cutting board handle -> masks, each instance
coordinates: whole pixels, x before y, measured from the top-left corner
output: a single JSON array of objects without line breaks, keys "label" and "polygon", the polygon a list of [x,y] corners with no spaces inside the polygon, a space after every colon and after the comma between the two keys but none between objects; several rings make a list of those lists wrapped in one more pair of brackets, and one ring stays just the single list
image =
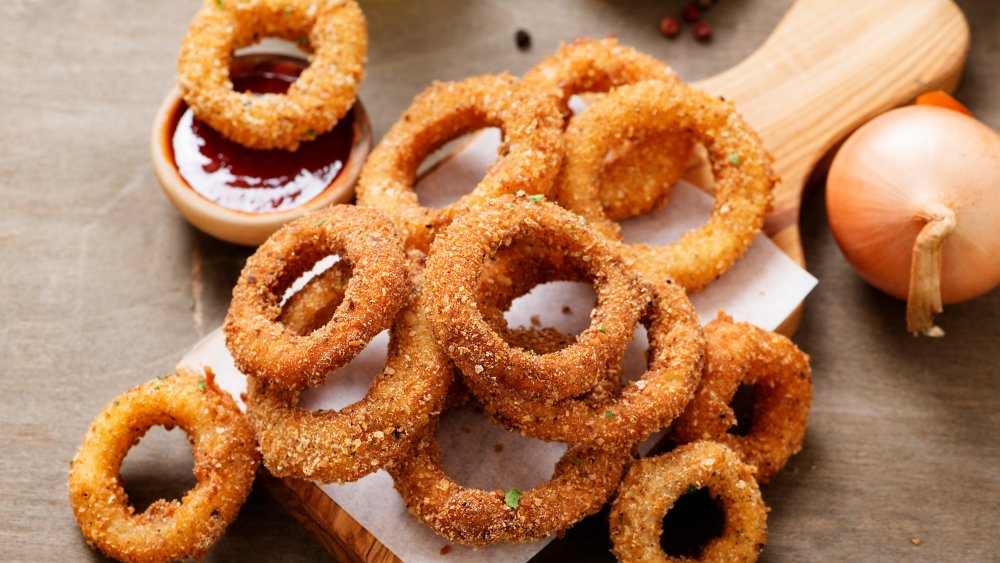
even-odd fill
[{"label": "cutting board handle", "polygon": [[731,100],[750,124],[757,130],[774,156],[781,181],[775,190],[775,201],[764,230],[794,259],[804,265],[798,226],[799,211],[804,185],[817,162],[852,131],[877,114],[912,101],[920,93],[935,89],[954,91],[963,69],[969,46],[969,27],[960,9],[950,0],[796,0],[767,40],[747,59],[725,72],[697,83],[698,87]]}]

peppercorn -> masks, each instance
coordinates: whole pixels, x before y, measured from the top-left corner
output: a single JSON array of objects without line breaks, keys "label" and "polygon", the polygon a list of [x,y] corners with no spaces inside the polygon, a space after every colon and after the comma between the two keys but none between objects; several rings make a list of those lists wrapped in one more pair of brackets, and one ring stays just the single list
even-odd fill
[{"label": "peppercorn", "polygon": [[705,42],[709,41],[712,35],[713,31],[711,26],[706,22],[700,22],[695,25],[693,32],[695,39],[699,41]]},{"label": "peppercorn", "polygon": [[515,34],[515,42],[519,50],[528,50],[531,46],[531,36],[526,30],[522,29],[518,29]]},{"label": "peppercorn", "polygon": [[685,21],[692,23],[697,22],[700,18],[701,14],[698,6],[692,3],[687,5],[682,12],[682,16]]},{"label": "peppercorn", "polygon": [[676,18],[670,17],[664,17],[660,23],[660,31],[665,37],[674,38],[679,35],[681,28],[680,22]]}]

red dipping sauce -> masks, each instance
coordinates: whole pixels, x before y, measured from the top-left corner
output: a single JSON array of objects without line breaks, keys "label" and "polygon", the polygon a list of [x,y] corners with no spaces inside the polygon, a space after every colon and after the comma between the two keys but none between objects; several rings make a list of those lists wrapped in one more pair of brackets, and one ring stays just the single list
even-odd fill
[{"label": "red dipping sauce", "polygon": [[[286,210],[300,206],[320,195],[337,177],[350,155],[353,141],[354,110],[350,111],[333,129],[311,141],[303,142],[296,151],[250,149],[227,139],[197,118],[186,104],[181,101],[174,113],[171,140],[174,162],[181,177],[199,195],[225,208],[248,213],[265,213]],[[231,78],[235,91],[248,91],[259,94],[284,94],[308,64],[305,60],[279,55],[250,55],[235,58],[231,66]]]}]

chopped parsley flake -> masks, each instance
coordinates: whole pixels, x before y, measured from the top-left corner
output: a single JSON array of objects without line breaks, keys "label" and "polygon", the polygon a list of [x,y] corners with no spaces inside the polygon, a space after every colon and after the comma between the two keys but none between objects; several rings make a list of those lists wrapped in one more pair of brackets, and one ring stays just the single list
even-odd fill
[{"label": "chopped parsley flake", "polygon": [[310,138],[315,137],[315,130],[311,128],[305,132],[305,135]]},{"label": "chopped parsley flake", "polygon": [[325,219],[320,219],[316,224],[317,227],[321,226],[325,223]]},{"label": "chopped parsley flake", "polygon": [[398,429],[394,429],[391,435],[393,440],[398,440],[401,434],[401,433]]},{"label": "chopped parsley flake", "polygon": [[516,488],[512,488],[505,493],[504,500],[505,504],[509,507],[515,509],[519,507],[519,501],[524,494]]},{"label": "chopped parsley flake", "polygon": [[507,207],[508,210],[513,210],[515,206],[512,204],[508,204]]},{"label": "chopped parsley flake", "polygon": [[540,195],[533,195],[528,197],[528,199],[534,202],[539,202],[543,200],[545,196],[538,194]]},{"label": "chopped parsley flake", "polygon": [[582,461],[579,459],[574,458],[572,461],[572,464],[578,466],[582,464]]},{"label": "chopped parsley flake", "polygon": [[115,406],[119,406],[119,401],[115,400],[114,402],[113,400],[113,405]]},{"label": "chopped parsley flake", "polygon": [[599,325],[599,331],[602,333],[606,333],[606,327],[604,324],[600,324],[602,325]]},{"label": "chopped parsley flake", "polygon": [[219,9],[222,9],[224,6],[223,0],[216,0],[216,4]]},{"label": "chopped parsley flake", "polygon": [[730,154],[728,158],[729,162],[737,166],[740,162],[740,156],[737,154]]},{"label": "chopped parsley flake", "polygon": [[204,379],[199,379],[198,384],[198,388],[204,392],[206,388],[206,384]]},{"label": "chopped parsley flake", "polygon": [[611,419],[614,417],[614,413],[610,410],[606,410],[604,414],[607,419]]},{"label": "chopped parsley flake", "polygon": [[696,487],[692,484],[688,484],[687,489],[685,494],[690,494],[694,493],[699,489]]},{"label": "chopped parsley flake", "polygon": [[155,386],[154,389],[154,390],[158,390],[156,391],[160,390],[160,387],[159,386]]}]

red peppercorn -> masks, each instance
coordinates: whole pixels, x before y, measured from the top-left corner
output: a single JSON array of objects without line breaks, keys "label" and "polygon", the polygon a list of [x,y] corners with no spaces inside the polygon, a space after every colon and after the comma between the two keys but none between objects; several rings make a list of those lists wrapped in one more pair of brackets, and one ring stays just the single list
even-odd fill
[{"label": "red peppercorn", "polygon": [[713,32],[712,27],[706,22],[700,22],[695,25],[693,32],[696,40],[704,42],[710,40]]},{"label": "red peppercorn", "polygon": [[687,5],[682,12],[682,16],[685,21],[693,23],[698,21],[701,15],[699,9],[697,5],[692,3]]},{"label": "red peppercorn", "polygon": [[681,26],[680,22],[675,18],[671,17],[664,17],[660,23],[660,31],[665,37],[672,38],[676,37],[680,34]]}]

